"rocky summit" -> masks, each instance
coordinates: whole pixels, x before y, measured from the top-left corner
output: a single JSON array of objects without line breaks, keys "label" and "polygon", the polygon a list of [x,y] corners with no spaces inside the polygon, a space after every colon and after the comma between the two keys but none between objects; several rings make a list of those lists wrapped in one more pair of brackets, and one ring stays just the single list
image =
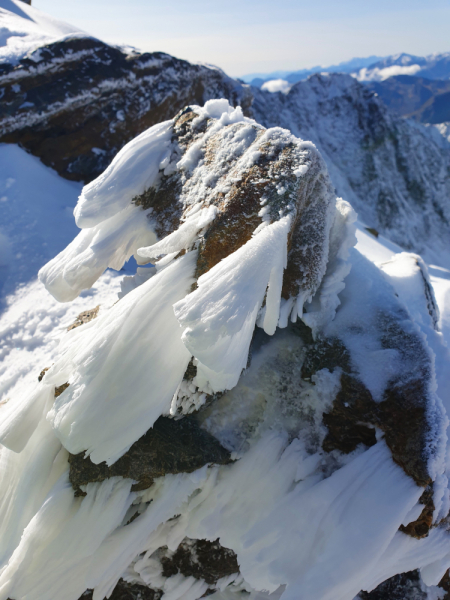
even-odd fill
[{"label": "rocky summit", "polygon": [[[417,255],[403,252],[377,265],[355,247],[355,215],[349,203],[337,198],[325,163],[315,146],[278,127],[267,129],[222,99],[185,107],[167,121],[153,126],[124,147],[103,174],[84,188],[74,214],[81,234],[40,272],[40,279],[58,300],[68,302],[88,288],[111,266],[119,270],[132,254],[142,264],[135,275],[124,278],[118,301],[109,308],[86,310],[69,326],[55,360],[21,398],[6,402],[0,432],[2,455],[12,469],[4,507],[15,499],[25,510],[21,530],[12,511],[4,514],[0,588],[15,600],[105,599],[234,597],[340,599],[400,597],[403,592],[423,598],[418,565],[431,589],[444,577],[435,564],[446,564],[448,501],[442,490],[446,474],[443,434],[446,424],[448,353],[439,332],[439,310],[425,262]],[[31,469],[35,485],[47,491],[40,498],[29,493]],[[328,577],[323,577],[324,559],[330,567]]]}]

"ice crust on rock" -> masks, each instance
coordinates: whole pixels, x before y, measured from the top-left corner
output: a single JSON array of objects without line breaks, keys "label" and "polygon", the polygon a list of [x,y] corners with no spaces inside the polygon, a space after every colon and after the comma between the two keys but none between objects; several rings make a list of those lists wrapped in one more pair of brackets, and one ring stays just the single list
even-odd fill
[{"label": "ice crust on rock", "polygon": [[287,238],[290,227],[290,218],[285,216],[281,220],[269,225],[243,246],[199,278],[197,289],[174,305],[174,312],[184,330],[182,339],[186,347],[197,360],[197,374],[195,382],[201,389],[208,385],[215,392],[234,387],[247,363],[248,351],[255,326],[257,314],[262,305],[267,289],[265,312],[261,325],[265,331],[271,335],[275,332],[279,317],[283,273],[287,260]]},{"label": "ice crust on rock", "polygon": [[[362,590],[369,591],[395,574],[420,568],[425,585],[436,586],[450,564],[446,519],[450,508],[447,425],[450,356],[439,329],[441,320],[425,263],[417,255],[400,254],[378,265],[364,256],[381,242],[355,249],[355,215],[349,203],[336,198],[323,161],[314,146],[279,128],[266,130],[221,99],[185,109],[173,119],[145,132],[120,152],[105,174],[84,189],[75,215],[82,230],[77,239],[41,271],[41,279],[56,297],[66,302],[93,283],[109,265],[119,269],[132,253],[154,264],[125,279],[120,300],[95,319],[66,333],[61,342],[59,356],[36,387],[0,406],[0,473],[5,492],[0,500],[0,600],[76,600],[89,588],[95,600],[110,596],[119,580],[164,592],[164,600],[197,600],[208,592],[218,600],[248,597],[254,600],[352,600]],[[91,463],[113,465],[162,416],[181,418],[194,411],[191,417],[232,455],[229,464],[207,464],[192,473],[166,473],[145,490],[131,491],[135,481],[128,477],[112,477],[83,486],[84,496],[76,497],[70,483],[68,454],[84,454]],[[164,572],[163,559],[191,540],[215,542],[235,553],[239,571],[210,584],[200,576]],[[323,418],[343,411],[374,432],[372,445],[357,442],[350,452],[323,449],[330,430]],[[421,515],[424,486],[433,486],[434,517],[426,536],[418,540],[398,530]],[[351,376],[371,398],[370,411],[345,395]],[[417,408],[423,417],[418,431],[400,427]],[[400,459],[405,448],[411,457],[413,467]],[[70,384],[54,399],[54,388]],[[387,397],[395,418],[384,408]]]},{"label": "ice crust on rock", "polygon": [[[273,334],[278,324],[282,325],[302,314],[304,303],[311,301],[324,276],[328,259],[330,229],[335,220],[352,221],[351,209],[339,209],[323,161],[313,145],[297,139],[288,132],[278,128],[267,130],[244,116],[240,107],[232,108],[226,100],[211,100],[202,107],[188,108],[171,121],[152,127],[122,149],[104,174],[84,188],[75,212],[77,224],[84,228],[71,245],[40,271],[40,279],[57,299],[67,301],[94,282],[106,267],[120,268],[133,253],[142,261],[163,257],[155,266],[161,270],[181,252],[194,248],[198,254],[196,270],[197,288],[174,305],[175,315],[183,328],[182,341],[196,361],[197,377],[194,383],[202,391],[221,391],[235,386],[246,363],[252,334],[257,319],[267,333]],[[335,226],[333,237],[348,237],[344,227],[338,234]],[[240,218],[240,210],[245,210],[246,218]],[[336,276],[342,281],[345,271]]]}]

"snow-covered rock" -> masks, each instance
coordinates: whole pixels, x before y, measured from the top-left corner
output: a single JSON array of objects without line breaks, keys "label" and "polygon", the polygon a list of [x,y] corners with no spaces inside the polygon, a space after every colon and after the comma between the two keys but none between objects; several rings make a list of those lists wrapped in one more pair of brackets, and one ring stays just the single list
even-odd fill
[{"label": "snow-covered rock", "polygon": [[76,600],[82,595],[98,600],[127,587],[152,598],[196,600],[208,593],[217,600],[231,600],[245,593],[252,599],[350,600],[398,574],[418,569],[428,590],[439,583],[450,564],[449,540],[446,521],[450,508],[446,431],[450,407],[449,354],[440,329],[442,320],[426,265],[419,257],[379,241],[359,227],[355,249],[355,215],[347,202],[336,198],[324,162],[315,146],[280,128],[265,129],[222,99],[184,109],[173,119],[151,128],[123,148],[103,175],[83,189],[75,214],[82,231],[73,243],[41,271],[41,279],[58,298],[68,301],[96,281],[109,264],[118,269],[131,254],[152,263],[124,282],[120,300],[94,319],[69,331],[62,340],[58,357],[37,384],[0,406],[0,471],[5,492],[0,502],[0,600]]}]

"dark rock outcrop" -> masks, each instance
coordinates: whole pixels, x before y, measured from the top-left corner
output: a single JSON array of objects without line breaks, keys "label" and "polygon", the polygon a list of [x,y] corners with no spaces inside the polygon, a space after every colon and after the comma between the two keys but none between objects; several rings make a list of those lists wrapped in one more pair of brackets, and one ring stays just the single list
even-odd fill
[{"label": "dark rock outcrop", "polygon": [[227,464],[231,461],[229,452],[210,434],[201,428],[193,418],[185,417],[179,420],[175,420],[165,417],[160,417],[151,429],[130,448],[119,460],[109,467],[105,463],[95,464],[88,458],[84,459],[84,453],[69,456],[70,471],[69,478],[77,495],[85,495],[79,487],[90,482],[100,482],[111,477],[119,476],[137,481],[131,489],[137,491],[146,489],[152,485],[154,478],[163,476],[169,473],[193,472],[206,464]]},{"label": "dark rock outcrop", "polygon": [[358,594],[361,600],[426,600],[428,596],[426,592],[422,590],[420,582],[420,576],[417,570],[397,575],[380,584],[376,589],[369,593],[362,591]]},{"label": "dark rock outcrop", "polygon": [[429,428],[426,417],[426,404],[424,388],[430,376],[429,358],[418,336],[404,330],[399,322],[394,320],[391,316],[381,315],[379,321],[384,347],[388,349],[395,349],[410,359],[413,366],[407,378],[389,381],[382,402],[376,402],[369,391],[352,368],[350,355],[342,341],[336,338],[323,339],[309,347],[302,370],[302,376],[308,380],[320,369],[326,368],[332,371],[338,367],[342,370],[341,387],[330,412],[324,414],[323,421],[329,430],[323,444],[323,448],[327,451],[337,449],[345,453],[351,452],[361,443],[369,447],[376,443],[375,426],[381,429],[395,461],[421,486],[428,486],[431,482],[427,466],[427,447]]},{"label": "dark rock outcrop", "polygon": [[203,579],[209,586],[214,586],[218,580],[228,576],[239,572],[239,566],[235,552],[232,550],[221,546],[218,539],[212,542],[207,540],[192,540],[185,538],[172,556],[163,556],[161,559],[163,577],[170,577],[180,573],[186,577],[192,576],[196,579]]},{"label": "dark rock outcrop", "polygon": [[247,87],[228,77],[218,69],[189,63],[163,53],[127,54],[94,38],[80,36],[42,46],[15,65],[8,63],[0,64],[0,86],[3,90],[0,118],[0,142],[17,143],[35,155],[67,179],[90,181],[101,173],[125,144],[149,127],[171,117],[186,104],[202,104],[210,98],[224,97],[248,110],[252,99]]},{"label": "dark rock outcrop", "polygon": [[[239,573],[239,566],[235,552],[220,545],[219,540],[212,541],[206,540],[193,540],[186,537],[173,553],[165,547],[160,548],[156,553],[161,564],[162,576],[168,578],[181,574],[186,578],[192,577],[198,580],[202,580],[209,586],[204,596],[208,596],[216,591],[215,586],[220,579]],[[110,598],[114,600],[159,600],[165,594],[160,590],[137,584],[132,584],[120,579]],[[79,600],[92,600],[92,590],[87,590]]]},{"label": "dark rock outcrop", "polygon": [[[164,594],[159,590],[154,590],[146,586],[138,584],[132,584],[120,579],[108,600],[160,600]],[[93,590],[88,590],[81,596],[79,600],[92,600],[93,596]]]},{"label": "dark rock outcrop", "polygon": [[450,570],[448,569],[441,580],[438,585],[442,589],[446,592],[442,599],[440,600],[450,600]]}]

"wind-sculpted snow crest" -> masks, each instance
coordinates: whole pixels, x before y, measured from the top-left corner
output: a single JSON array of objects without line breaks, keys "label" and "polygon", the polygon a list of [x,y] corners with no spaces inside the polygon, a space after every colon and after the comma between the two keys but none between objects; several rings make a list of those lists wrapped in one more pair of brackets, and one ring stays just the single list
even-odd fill
[{"label": "wind-sculpted snow crest", "polygon": [[93,284],[107,267],[118,269],[133,255],[141,265],[134,276],[124,278],[118,302],[112,308],[86,312],[61,340],[59,359],[41,374],[35,389],[0,406],[0,470],[4,492],[0,500],[0,600],[57,600],[142,598],[195,600],[208,595],[216,600],[253,599],[351,600],[362,590],[369,591],[399,573],[419,569],[427,586],[437,585],[450,565],[447,523],[450,508],[446,433],[449,398],[449,355],[439,330],[439,313],[425,263],[416,255],[404,253],[378,267],[354,248],[356,215],[349,204],[336,196],[324,163],[315,146],[280,128],[266,129],[221,99],[183,109],[175,118],[150,128],[124,147],[102,175],[84,188],[74,214],[82,233],[40,272],[40,279],[57,299],[67,303]]}]

